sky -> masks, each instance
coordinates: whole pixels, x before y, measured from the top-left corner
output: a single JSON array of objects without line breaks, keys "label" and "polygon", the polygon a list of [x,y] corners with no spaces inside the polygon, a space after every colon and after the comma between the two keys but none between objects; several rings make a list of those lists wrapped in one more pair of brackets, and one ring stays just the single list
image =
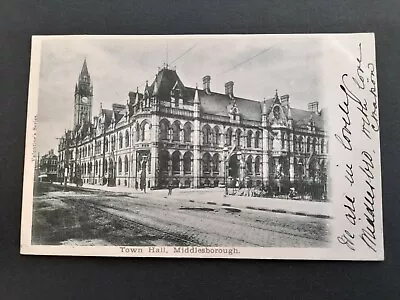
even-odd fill
[{"label": "sky", "polygon": [[68,129],[72,129],[73,121],[74,89],[85,57],[94,87],[92,116],[98,114],[101,102],[104,108],[110,108],[113,103],[125,104],[129,93],[138,87],[142,93],[147,79],[150,85],[154,79],[159,67],[168,62],[171,68],[175,68],[185,86],[202,86],[202,76],[211,75],[211,91],[224,93],[224,83],[233,80],[235,96],[261,101],[265,98],[274,97],[276,89],[280,95],[289,94],[291,106],[306,109],[309,102],[316,101],[322,103],[319,79],[321,75],[321,60],[323,56],[323,45],[318,37],[295,35],[297,36],[227,36],[164,36],[152,37],[138,36],[134,38],[86,37],[65,37],[47,38],[42,41],[39,77],[38,120],[37,135],[37,150],[41,155],[53,148],[56,152],[59,137]]}]

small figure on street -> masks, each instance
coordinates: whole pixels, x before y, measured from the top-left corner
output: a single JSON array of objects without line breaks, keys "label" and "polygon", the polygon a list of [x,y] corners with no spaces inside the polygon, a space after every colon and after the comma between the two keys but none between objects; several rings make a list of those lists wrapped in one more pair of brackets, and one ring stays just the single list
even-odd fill
[{"label": "small figure on street", "polygon": [[172,195],[173,185],[172,186],[172,181],[169,181],[168,188],[168,196],[171,195]]},{"label": "small figure on street", "polygon": [[296,198],[298,194],[295,188],[293,187],[291,187],[289,191],[288,198],[293,199],[295,199]]},{"label": "small figure on street", "polygon": [[138,181],[135,181],[135,190],[138,190]]}]

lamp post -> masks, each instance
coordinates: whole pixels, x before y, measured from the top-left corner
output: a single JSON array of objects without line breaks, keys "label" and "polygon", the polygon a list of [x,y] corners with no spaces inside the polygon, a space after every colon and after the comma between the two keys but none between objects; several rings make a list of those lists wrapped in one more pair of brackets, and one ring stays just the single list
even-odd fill
[{"label": "lamp post", "polygon": [[146,156],[142,156],[142,160],[140,164],[141,168],[141,175],[140,182],[141,180],[141,185],[143,188],[144,193],[146,193],[146,171],[147,161],[148,157]]},{"label": "lamp post", "polygon": [[225,196],[229,195],[228,194],[228,185],[227,181],[228,171],[228,152],[229,150],[227,146],[226,145],[223,149],[224,157],[224,180],[225,192]]},{"label": "lamp post", "polygon": [[237,156],[239,164],[239,189],[241,188],[242,182],[242,171],[243,173],[242,166],[242,153],[240,150],[237,152]]}]

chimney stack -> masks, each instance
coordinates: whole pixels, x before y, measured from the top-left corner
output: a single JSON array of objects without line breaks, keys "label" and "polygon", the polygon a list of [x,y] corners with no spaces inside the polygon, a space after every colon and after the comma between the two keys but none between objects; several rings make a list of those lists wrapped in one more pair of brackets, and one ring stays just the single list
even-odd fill
[{"label": "chimney stack", "polygon": [[319,108],[318,105],[319,105],[318,101],[316,101],[308,103],[308,110],[311,112],[317,113],[319,112]]},{"label": "chimney stack", "polygon": [[203,77],[203,89],[206,93],[210,93],[211,92],[210,85],[211,77],[208,75],[207,75]]},{"label": "chimney stack", "polygon": [[229,96],[231,98],[233,98],[233,88],[234,82],[232,81],[228,81],[230,82],[225,83],[225,94]]}]

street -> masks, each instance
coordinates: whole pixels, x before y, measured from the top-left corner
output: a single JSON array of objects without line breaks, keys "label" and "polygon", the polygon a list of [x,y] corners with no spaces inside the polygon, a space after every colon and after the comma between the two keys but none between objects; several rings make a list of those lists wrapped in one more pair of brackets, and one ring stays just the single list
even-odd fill
[{"label": "street", "polygon": [[[186,193],[185,197],[176,193],[167,197],[167,191],[151,191],[147,193],[136,193],[116,192],[78,188],[69,188],[65,192],[61,186],[49,185],[34,197],[34,211],[32,233],[32,244],[53,245],[93,245],[168,246],[228,246],[279,247],[327,247],[329,242],[329,226],[331,220],[301,215],[288,214],[232,207],[228,205],[213,205],[192,200],[191,193],[196,193],[196,199],[201,197],[201,191]],[[211,195],[204,194],[208,201]]]}]

